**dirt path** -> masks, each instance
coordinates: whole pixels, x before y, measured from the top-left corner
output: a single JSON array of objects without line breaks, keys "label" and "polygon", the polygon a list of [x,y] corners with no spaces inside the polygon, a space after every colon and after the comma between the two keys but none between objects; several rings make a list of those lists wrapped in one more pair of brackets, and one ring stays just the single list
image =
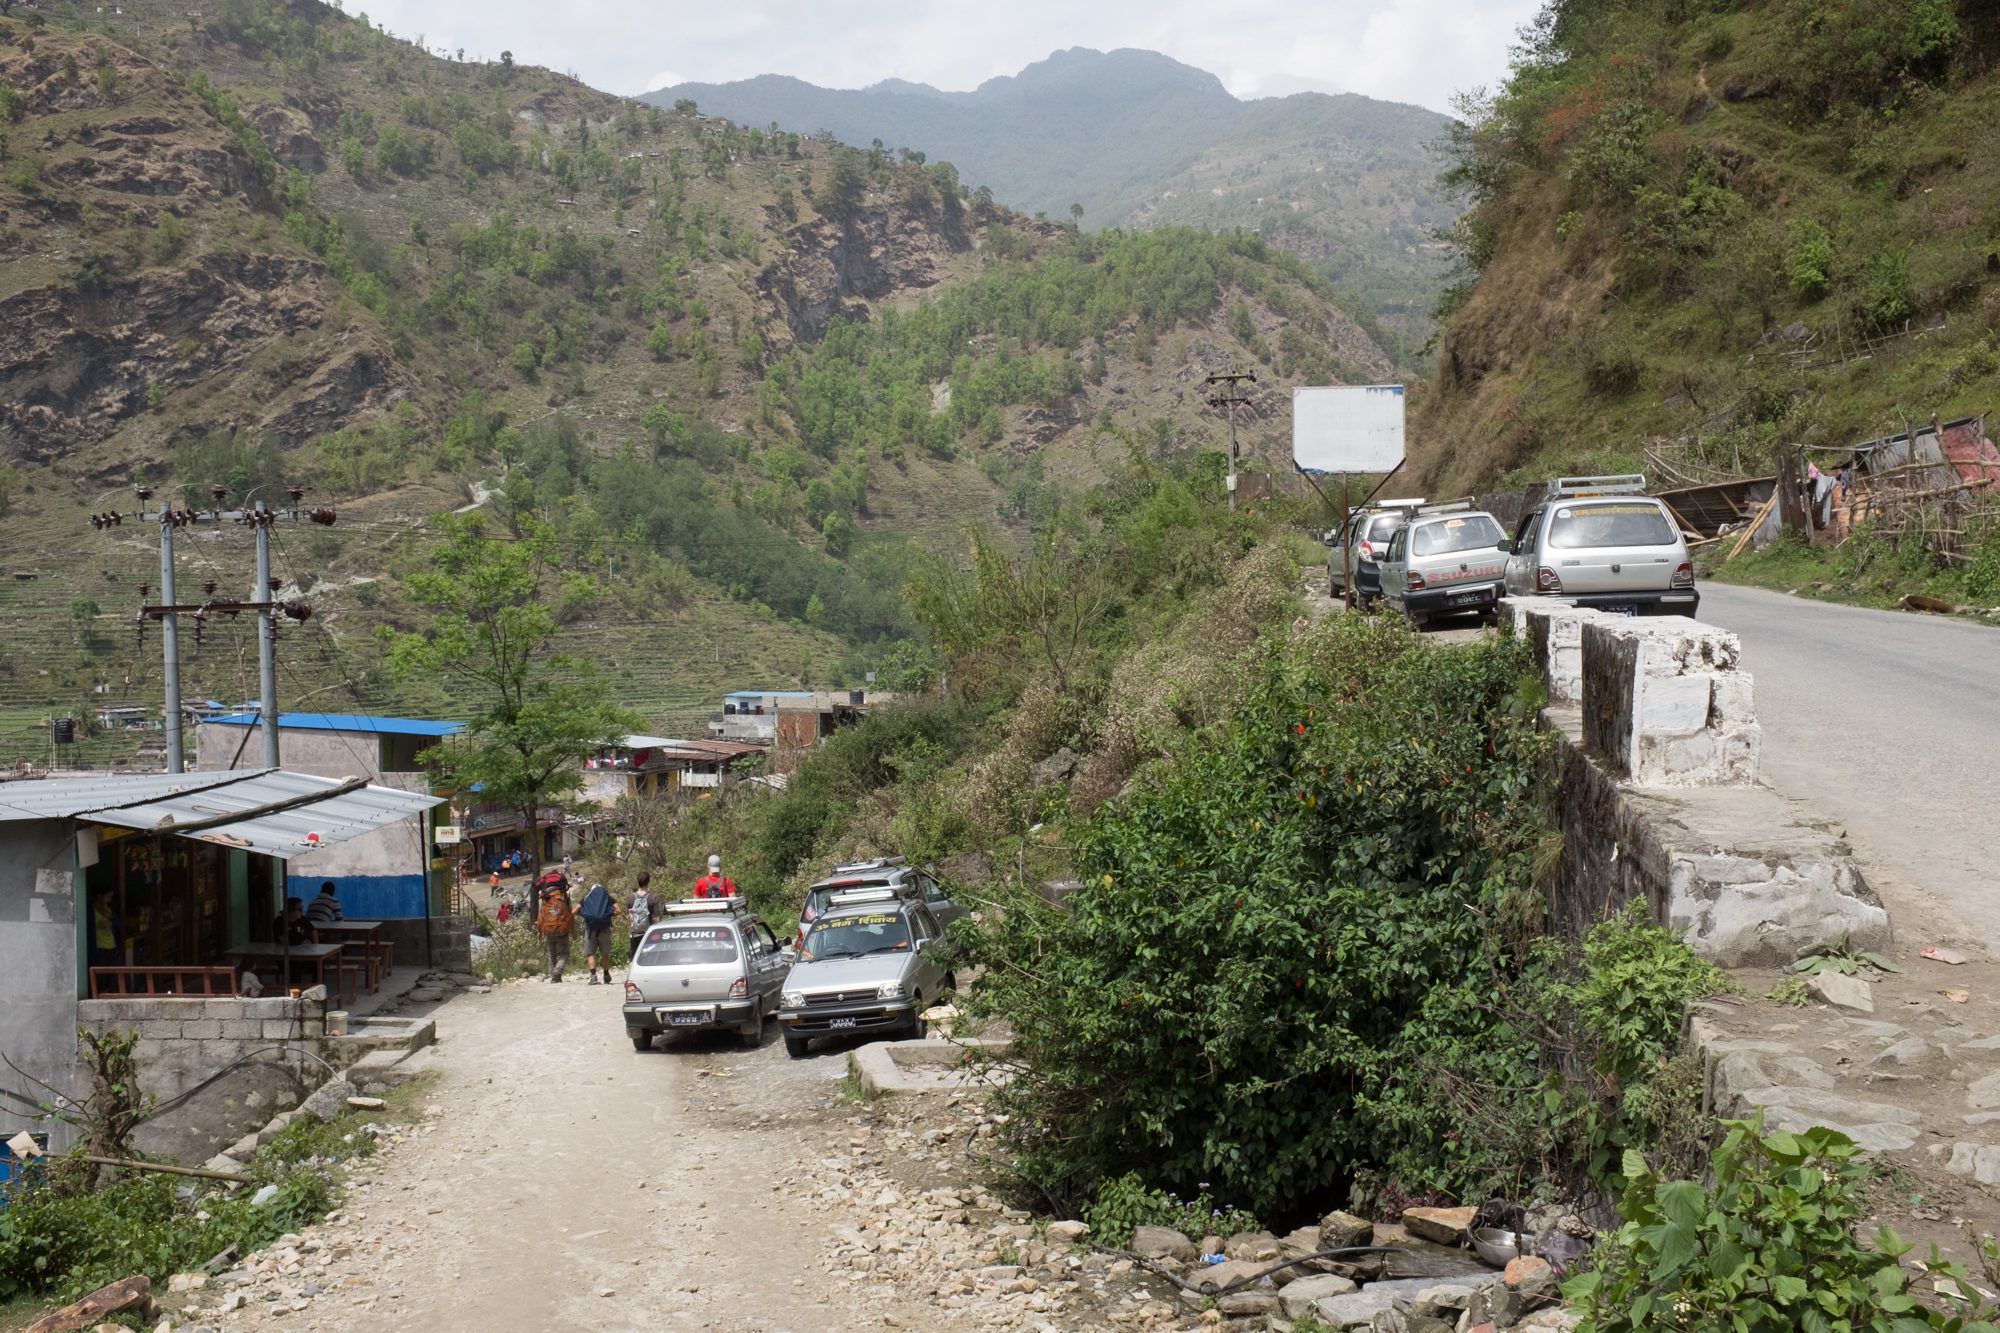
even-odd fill
[{"label": "dirt path", "polygon": [[621,991],[571,982],[556,986],[528,981],[460,997],[438,1011],[441,1079],[426,1104],[429,1127],[369,1170],[349,1197],[346,1219],[325,1229],[334,1262],[313,1273],[309,1304],[281,1316],[261,1302],[228,1319],[227,1326],[365,1332],[408,1326],[434,1333],[538,1333],[551,1329],[833,1330],[933,1326],[920,1310],[903,1310],[893,1293],[833,1285],[818,1262],[825,1232],[789,1187],[812,1169],[846,1062],[840,1051],[792,1062],[773,1036],[755,1053],[722,1038],[635,1054],[617,1017]]}]

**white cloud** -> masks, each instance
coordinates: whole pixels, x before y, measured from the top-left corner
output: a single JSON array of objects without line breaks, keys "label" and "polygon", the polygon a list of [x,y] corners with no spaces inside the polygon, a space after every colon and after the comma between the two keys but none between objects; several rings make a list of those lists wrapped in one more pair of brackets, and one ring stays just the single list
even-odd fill
[{"label": "white cloud", "polygon": [[831,87],[861,87],[892,76],[952,89],[969,88],[1071,46],[1146,48],[1213,72],[1238,96],[1281,95],[1301,89],[1344,90],[1446,110],[1455,91],[1502,78],[1514,31],[1538,9],[1540,0],[1319,0],[1238,0],[1221,8],[1203,0],[1014,0],[998,5],[967,0],[742,0],[724,5],[655,0],[568,0],[554,10],[543,0],[352,0],[397,34],[490,56],[509,48],[518,62],[569,70],[606,91],[625,93],[678,81],[717,82],[779,72]]}]

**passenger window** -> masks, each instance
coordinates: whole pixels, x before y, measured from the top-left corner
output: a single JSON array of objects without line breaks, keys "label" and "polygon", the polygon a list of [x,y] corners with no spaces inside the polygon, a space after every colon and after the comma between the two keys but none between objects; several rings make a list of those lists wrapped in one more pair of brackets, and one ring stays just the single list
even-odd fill
[{"label": "passenger window", "polygon": [[1515,543],[1515,553],[1520,554],[1533,554],[1535,538],[1541,512],[1537,510],[1530,513],[1522,522]]},{"label": "passenger window", "polygon": [[754,925],[746,924],[743,928],[743,936],[746,950],[750,958],[754,960],[762,956],[767,946],[767,942],[765,938]]},{"label": "passenger window", "polygon": [[919,877],[923,887],[923,895],[926,902],[935,903],[944,899],[946,895],[940,882],[927,874]]}]

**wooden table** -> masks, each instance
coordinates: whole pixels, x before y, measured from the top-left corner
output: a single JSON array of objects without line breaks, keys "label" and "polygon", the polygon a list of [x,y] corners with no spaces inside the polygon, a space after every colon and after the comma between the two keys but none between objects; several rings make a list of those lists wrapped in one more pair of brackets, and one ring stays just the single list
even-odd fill
[{"label": "wooden table", "polygon": [[369,993],[378,992],[381,974],[389,968],[387,953],[389,946],[382,938],[383,920],[343,920],[318,924],[315,928],[322,940],[353,948],[367,967]]},{"label": "wooden table", "polygon": [[337,994],[339,990],[337,962],[343,947],[337,943],[293,945],[288,948],[278,943],[253,943],[229,951],[228,956],[248,964],[276,963],[282,973],[281,988],[288,990],[291,985],[291,967],[297,966],[311,969],[319,984],[326,985],[329,965],[334,966],[334,985],[329,988],[329,994]]}]

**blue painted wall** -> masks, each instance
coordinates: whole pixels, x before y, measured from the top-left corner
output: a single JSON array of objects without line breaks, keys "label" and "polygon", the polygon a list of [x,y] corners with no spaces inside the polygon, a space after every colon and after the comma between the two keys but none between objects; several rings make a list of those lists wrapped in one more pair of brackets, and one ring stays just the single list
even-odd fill
[{"label": "blue painted wall", "polygon": [[[425,917],[424,876],[413,874],[401,876],[333,876],[345,918],[367,920],[411,919]],[[287,892],[309,905],[328,875],[288,875]]]}]

